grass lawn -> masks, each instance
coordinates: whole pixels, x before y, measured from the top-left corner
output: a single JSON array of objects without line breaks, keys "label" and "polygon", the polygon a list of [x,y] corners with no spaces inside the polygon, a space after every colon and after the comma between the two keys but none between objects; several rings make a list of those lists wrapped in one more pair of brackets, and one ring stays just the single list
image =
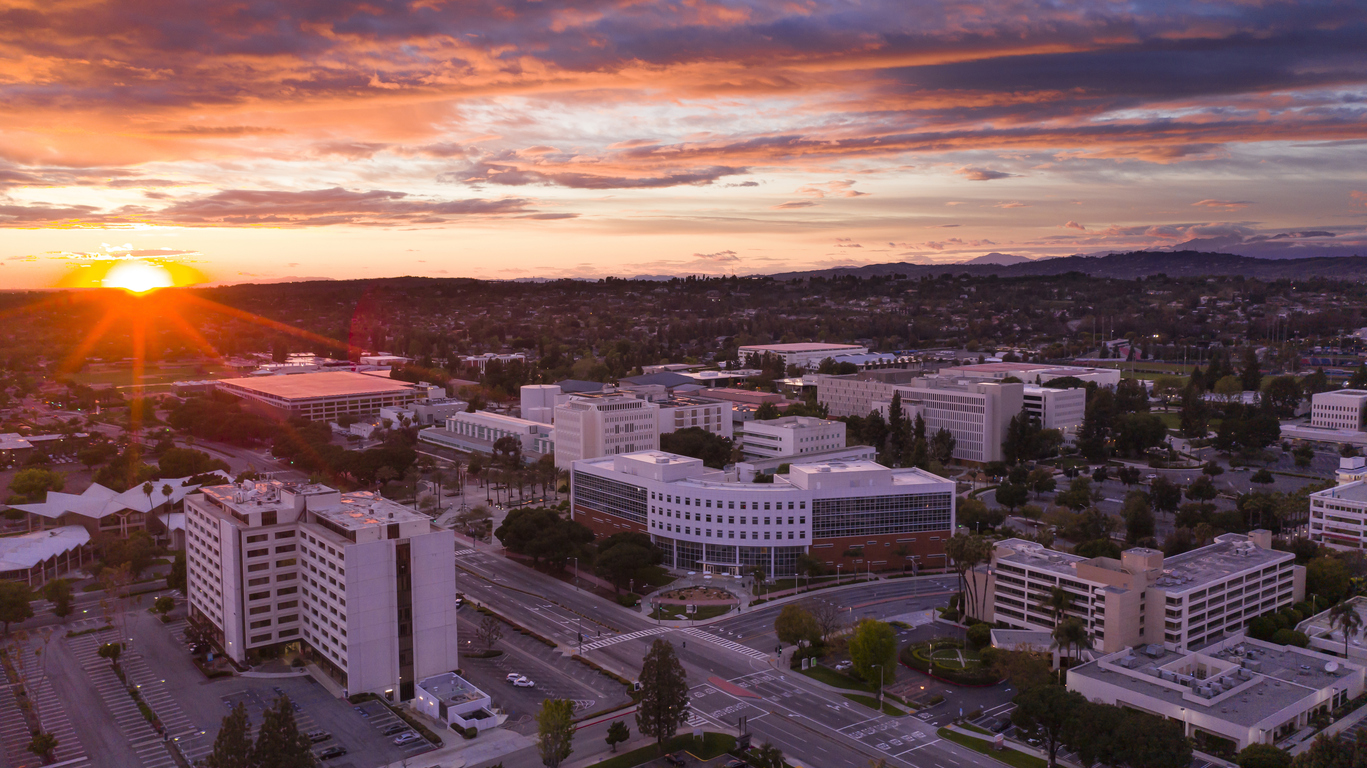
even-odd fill
[{"label": "grass lawn", "polygon": [[1176,412],[1151,412],[1151,415],[1156,415],[1162,420],[1167,428],[1175,430],[1180,428],[1181,422],[1180,413]]},{"label": "grass lawn", "polygon": [[[735,749],[735,737],[727,734],[709,732],[704,734],[701,742],[689,735],[680,735],[666,743],[664,753],[670,753],[682,750],[699,760],[710,760]],[[662,756],[656,745],[650,745],[592,764],[594,768],[633,768]]]},{"label": "grass lawn", "polygon": [[876,687],[835,671],[825,666],[818,665],[805,670],[798,670],[803,674],[813,679],[834,687],[871,693],[876,693]]},{"label": "grass lawn", "polygon": [[1047,768],[1047,761],[1043,759],[1008,748],[997,750],[988,742],[969,736],[951,731],[947,728],[940,728],[938,734],[941,738],[948,740],[1002,762],[1015,768]]},{"label": "grass lawn", "polygon": [[993,735],[991,732],[984,728],[970,723],[961,723],[959,727],[989,736]]},{"label": "grass lawn", "polygon": [[[845,698],[860,704],[876,711],[880,710],[877,698],[855,694],[843,694]],[[882,713],[890,716],[899,717],[909,714],[893,706],[885,700],[881,708]]]}]

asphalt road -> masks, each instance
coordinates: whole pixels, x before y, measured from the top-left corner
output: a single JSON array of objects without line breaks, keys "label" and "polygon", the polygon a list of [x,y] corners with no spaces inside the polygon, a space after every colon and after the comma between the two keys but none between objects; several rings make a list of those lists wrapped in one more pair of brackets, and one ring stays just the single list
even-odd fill
[{"label": "asphalt road", "polygon": [[[777,743],[796,764],[826,768],[865,768],[871,761],[886,757],[891,765],[934,765],[944,768],[979,765],[980,755],[935,737],[936,726],[958,714],[957,696],[972,696],[970,707],[981,701],[1002,710],[1012,694],[1006,687],[971,691],[941,684],[948,701],[919,716],[892,718],[879,714],[776,664],[772,624],[781,606],[763,606],[700,627],[664,628],[641,615],[490,553],[467,551],[457,555],[459,582],[469,597],[488,604],[527,627],[567,645],[575,646],[580,625],[585,628],[584,656],[633,678],[651,642],[661,637],[673,643],[690,680],[693,703],[689,727],[733,731],[740,717],[747,716],[756,740]],[[943,605],[954,585],[953,577],[938,576],[886,581],[815,591],[809,599],[829,600],[847,610],[849,620],[901,616]],[[585,727],[577,740],[586,755],[601,748],[605,721]],[[539,765],[533,749],[500,758],[508,768]]]}]

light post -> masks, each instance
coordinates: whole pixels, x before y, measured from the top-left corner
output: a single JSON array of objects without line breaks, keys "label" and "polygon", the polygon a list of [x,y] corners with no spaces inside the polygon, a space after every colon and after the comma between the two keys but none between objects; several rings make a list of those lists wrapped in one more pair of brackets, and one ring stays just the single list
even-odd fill
[{"label": "light post", "polygon": [[629,596],[634,595],[634,578],[629,580]]},{"label": "light post", "polygon": [[843,566],[843,563],[838,563],[836,567],[837,567],[837,586],[839,586],[841,582],[841,570]]},{"label": "light post", "polygon": [[872,664],[871,666],[878,668],[880,673],[880,682],[878,694],[878,700],[880,711],[883,704],[883,668],[881,664]]},{"label": "light post", "polygon": [[578,584],[578,574],[579,566],[577,557],[571,557],[575,564],[574,588],[577,590],[579,589]]}]

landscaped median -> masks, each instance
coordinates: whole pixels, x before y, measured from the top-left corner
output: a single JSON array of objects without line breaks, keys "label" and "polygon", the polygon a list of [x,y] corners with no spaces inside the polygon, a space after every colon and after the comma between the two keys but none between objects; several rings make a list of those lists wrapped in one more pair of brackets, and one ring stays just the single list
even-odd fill
[{"label": "landscaped median", "polygon": [[736,739],[733,735],[711,732],[706,732],[701,740],[689,735],[679,735],[667,742],[663,753],[653,744],[611,757],[597,763],[592,763],[592,768],[635,768],[659,757],[663,754],[684,751],[699,761],[711,760],[735,749]]},{"label": "landscaped median", "polygon": [[903,665],[951,683],[967,686],[990,686],[999,682],[999,675],[992,669],[984,665],[976,652],[965,647],[963,641],[952,638],[939,638],[932,641],[908,646],[903,649],[899,657]]},{"label": "landscaped median", "polygon": [[995,749],[991,741],[956,731],[948,727],[943,727],[936,732],[939,737],[973,750],[1016,768],[1047,768],[1047,760],[1007,747],[1000,750]]}]

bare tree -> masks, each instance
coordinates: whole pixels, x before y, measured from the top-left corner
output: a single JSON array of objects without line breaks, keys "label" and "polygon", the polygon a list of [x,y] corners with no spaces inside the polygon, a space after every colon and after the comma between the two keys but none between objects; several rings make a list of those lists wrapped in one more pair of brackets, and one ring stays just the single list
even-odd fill
[{"label": "bare tree", "polygon": [[493,616],[485,616],[478,627],[477,632],[480,639],[487,650],[492,650],[494,645],[503,637],[502,623]]},{"label": "bare tree", "polygon": [[817,600],[805,601],[803,606],[814,618],[820,631],[821,638],[825,640],[837,633],[844,627],[845,623],[844,609],[837,605],[824,600]]}]

